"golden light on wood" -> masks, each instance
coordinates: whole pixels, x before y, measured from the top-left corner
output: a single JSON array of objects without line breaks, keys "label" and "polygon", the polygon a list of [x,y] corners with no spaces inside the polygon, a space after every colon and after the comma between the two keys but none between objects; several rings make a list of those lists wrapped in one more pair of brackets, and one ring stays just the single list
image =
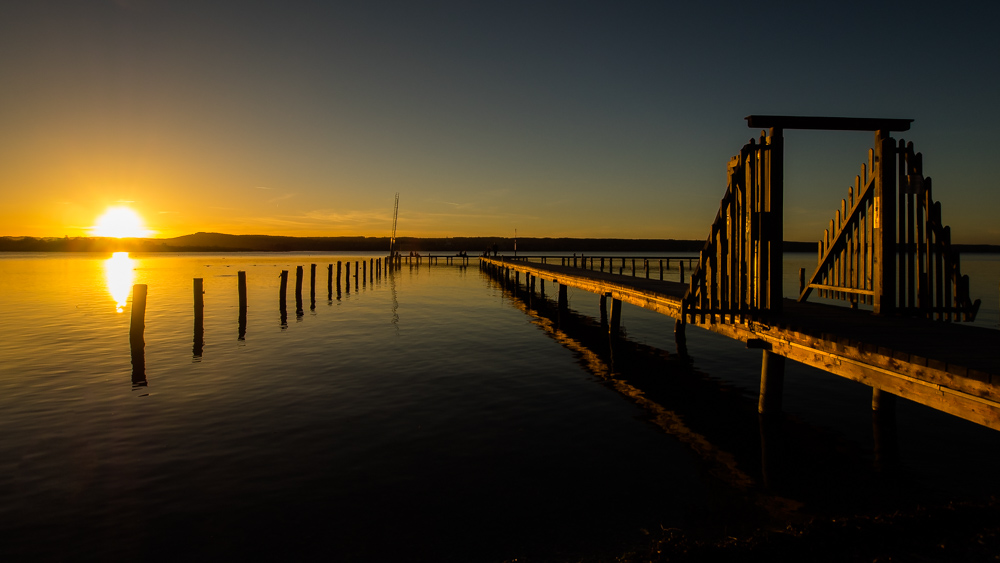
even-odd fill
[{"label": "golden light on wood", "polygon": [[145,228],[142,218],[129,207],[111,207],[97,221],[97,225],[92,230],[92,236],[123,238],[139,238],[149,236],[150,231]]}]

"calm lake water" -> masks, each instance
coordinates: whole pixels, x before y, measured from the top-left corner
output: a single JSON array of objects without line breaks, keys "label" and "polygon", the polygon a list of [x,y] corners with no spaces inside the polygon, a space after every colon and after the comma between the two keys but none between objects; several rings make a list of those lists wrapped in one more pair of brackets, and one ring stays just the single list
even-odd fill
[{"label": "calm lake water", "polygon": [[[778,429],[762,427],[755,413],[761,353],[704,330],[688,329],[687,355],[678,354],[672,337],[673,319],[624,305],[625,340],[610,341],[598,325],[598,297],[569,289],[571,313],[560,318],[550,302],[507,293],[472,265],[407,267],[328,296],[326,264],[371,258],[362,254],[204,254],[117,256],[82,254],[0,254],[0,554],[6,559],[206,560],[224,558],[464,561],[606,560],[646,541],[663,527],[709,535],[808,517],[888,510],[906,504],[993,495],[1000,466],[1000,434],[904,401],[898,406],[898,461],[888,468],[874,447],[869,388],[789,363],[784,402],[789,419]],[[997,329],[1000,257],[963,256],[974,296],[984,300],[977,324]],[[137,282],[148,286],[143,372],[134,375],[129,339],[130,287]],[[191,279],[204,278],[204,336],[195,338]],[[247,272],[249,303],[245,335],[240,339],[237,276],[239,269]],[[813,256],[786,256],[786,294],[797,289],[799,267],[813,267]],[[279,273],[289,270],[288,311],[283,323],[278,305]],[[295,313],[295,266],[305,266],[304,311]],[[315,305],[310,304],[309,264],[318,264]]]}]

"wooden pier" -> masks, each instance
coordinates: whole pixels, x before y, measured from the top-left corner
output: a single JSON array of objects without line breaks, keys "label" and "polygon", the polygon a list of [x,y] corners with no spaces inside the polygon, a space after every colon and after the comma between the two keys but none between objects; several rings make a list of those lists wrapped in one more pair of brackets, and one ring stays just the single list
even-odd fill
[{"label": "wooden pier", "polygon": [[[688,281],[670,281],[593,269],[593,261],[544,263],[539,259],[482,256],[480,267],[510,286],[531,292],[548,281],[558,288],[560,306],[565,306],[565,288],[574,287],[599,295],[603,310],[610,299],[609,328],[620,325],[620,303],[628,303],[676,318],[675,336],[681,341],[688,324],[724,335],[763,351],[759,411],[765,415],[780,410],[785,358],[873,387],[872,406],[876,412],[890,413],[898,396],[1000,431],[1000,331],[958,323],[974,319],[980,304],[968,296],[968,277],[961,274],[959,256],[951,249],[949,228],[941,224],[940,204],[932,201],[930,179],[923,176],[920,154],[903,141],[895,142],[889,132],[908,130],[911,120],[898,120],[749,116],[749,126],[770,128],[758,141],[752,140],[729,164],[729,184],[709,236]],[[796,300],[782,296],[782,186],[783,148],[782,129],[874,130],[875,146],[819,242],[817,268],[809,278],[802,274],[802,288]],[[812,291],[846,302],[844,306],[808,302]]]}]

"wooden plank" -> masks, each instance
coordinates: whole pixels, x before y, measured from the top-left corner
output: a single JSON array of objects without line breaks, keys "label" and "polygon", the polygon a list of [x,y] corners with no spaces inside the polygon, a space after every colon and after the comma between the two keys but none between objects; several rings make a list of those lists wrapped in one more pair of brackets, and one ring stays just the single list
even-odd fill
[{"label": "wooden plank", "polygon": [[745,118],[750,128],[757,129],[777,128],[784,129],[827,130],[856,131],[908,131],[914,119],[868,118],[834,117],[806,116],[750,115]]}]

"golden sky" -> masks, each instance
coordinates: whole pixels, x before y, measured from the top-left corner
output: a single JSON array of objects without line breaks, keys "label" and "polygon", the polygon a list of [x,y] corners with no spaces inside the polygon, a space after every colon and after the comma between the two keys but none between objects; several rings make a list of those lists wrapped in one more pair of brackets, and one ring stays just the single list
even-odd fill
[{"label": "golden sky", "polygon": [[[412,236],[542,236],[705,238],[725,189],[726,163],[755,132],[742,119],[749,114],[826,115],[916,119],[906,137],[920,150],[956,242],[1000,242],[993,215],[1000,207],[992,135],[1000,123],[994,29],[998,8],[986,3],[975,11],[951,12],[937,4],[908,3],[905,10],[866,2],[776,7],[733,3],[537,4],[367,2],[290,8],[282,2],[169,2],[165,0],[11,0],[0,5],[0,236],[88,235],[109,206],[130,206],[159,238],[205,231],[245,234],[387,236],[391,229],[393,196],[400,192],[399,235]],[[872,142],[869,133],[787,132],[785,235],[794,240],[816,240],[839,203]]]}]

